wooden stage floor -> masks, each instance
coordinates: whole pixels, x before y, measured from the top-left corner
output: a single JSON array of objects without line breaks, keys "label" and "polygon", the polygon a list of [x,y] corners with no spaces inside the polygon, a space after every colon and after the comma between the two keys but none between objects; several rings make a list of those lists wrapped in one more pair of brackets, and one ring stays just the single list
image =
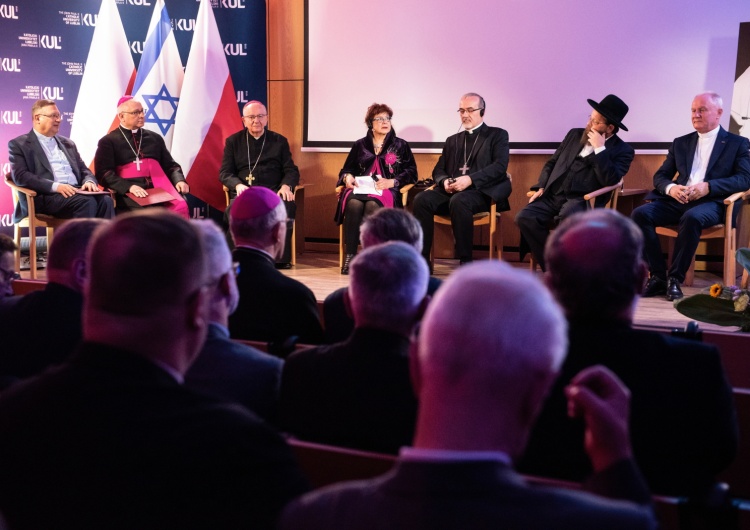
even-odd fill
[{"label": "wooden stage floor", "polygon": [[[331,292],[348,284],[348,276],[341,276],[338,261],[338,254],[307,251],[300,255],[294,268],[283,272],[307,285],[314,293],[318,301],[322,301]],[[635,317],[636,325],[646,327],[669,328],[683,328],[691,320],[674,310],[673,303],[662,298],[639,299]],[[698,271],[695,276],[695,281],[693,287],[682,287],[686,296],[698,293],[712,284],[721,281],[721,277],[716,274]],[[458,267],[458,260],[436,259],[434,275],[444,280]],[[721,331],[737,331],[738,327],[724,327],[699,322],[701,329]],[[510,262],[514,267],[528,268],[528,263]],[[541,271],[537,273],[541,281]]]}]

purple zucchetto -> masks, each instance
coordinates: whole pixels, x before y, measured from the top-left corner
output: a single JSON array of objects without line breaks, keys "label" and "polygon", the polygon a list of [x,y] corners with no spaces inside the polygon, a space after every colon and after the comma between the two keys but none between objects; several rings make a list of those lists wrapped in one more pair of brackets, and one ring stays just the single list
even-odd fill
[{"label": "purple zucchetto", "polygon": [[244,220],[253,219],[267,214],[281,204],[281,200],[278,195],[271,190],[267,188],[259,186],[252,186],[245,190],[236,198],[232,204],[230,213],[231,219]]},{"label": "purple zucchetto", "polygon": [[125,95],[119,99],[117,104],[117,108],[118,107],[123,104],[123,103],[133,99],[133,96],[129,95]]}]

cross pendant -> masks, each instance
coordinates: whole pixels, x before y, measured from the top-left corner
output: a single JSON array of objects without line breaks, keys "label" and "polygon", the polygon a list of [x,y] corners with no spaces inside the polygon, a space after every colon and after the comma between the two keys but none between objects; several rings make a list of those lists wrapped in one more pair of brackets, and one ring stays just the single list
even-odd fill
[{"label": "cross pendant", "polygon": [[136,157],[135,162],[138,171],[142,170],[141,169],[141,161],[139,157]]},{"label": "cross pendant", "polygon": [[252,173],[248,173],[250,174],[246,177],[246,181],[248,182],[248,185],[252,185],[252,181],[256,180]]},{"label": "cross pendant", "polygon": [[465,176],[469,169],[468,165],[465,163],[460,169],[462,176]]}]

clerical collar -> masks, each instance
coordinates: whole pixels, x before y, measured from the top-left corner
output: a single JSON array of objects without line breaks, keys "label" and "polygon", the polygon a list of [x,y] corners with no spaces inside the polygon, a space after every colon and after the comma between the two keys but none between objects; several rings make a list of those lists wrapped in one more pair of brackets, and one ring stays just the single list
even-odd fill
[{"label": "clerical collar", "polygon": [[138,132],[139,130],[139,128],[129,129],[126,127],[122,125],[120,125],[120,129],[121,128],[125,130],[130,131],[134,134]]},{"label": "clerical collar", "polygon": [[261,139],[265,133],[266,132],[264,128],[263,132],[257,137],[255,137],[247,128],[247,134],[253,138],[257,141]]},{"label": "clerical collar", "polygon": [[464,131],[468,134],[473,134],[474,132],[475,131],[480,128],[484,125],[484,122],[483,122],[471,129],[464,129]]},{"label": "clerical collar", "polygon": [[706,133],[702,133],[698,132],[699,137],[702,139],[708,139],[715,138],[718,134],[720,128],[718,125],[716,128]]}]

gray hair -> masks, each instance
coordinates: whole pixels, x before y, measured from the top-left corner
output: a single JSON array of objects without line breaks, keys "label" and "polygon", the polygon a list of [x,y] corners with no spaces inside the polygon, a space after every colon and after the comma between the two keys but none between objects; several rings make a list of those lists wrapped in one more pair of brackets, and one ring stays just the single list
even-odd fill
[{"label": "gray hair", "polygon": [[355,257],[351,262],[349,295],[352,305],[355,321],[358,326],[363,324],[386,329],[392,329],[394,319],[401,322],[413,320],[419,310],[427,292],[429,273],[426,262],[415,248],[403,242],[391,241],[366,249]]},{"label": "gray hair", "polygon": [[364,248],[389,241],[402,241],[414,247],[418,252],[422,252],[423,242],[423,230],[417,219],[410,213],[402,209],[392,208],[380,208],[370,216],[366,217],[361,227],[361,241]]}]

